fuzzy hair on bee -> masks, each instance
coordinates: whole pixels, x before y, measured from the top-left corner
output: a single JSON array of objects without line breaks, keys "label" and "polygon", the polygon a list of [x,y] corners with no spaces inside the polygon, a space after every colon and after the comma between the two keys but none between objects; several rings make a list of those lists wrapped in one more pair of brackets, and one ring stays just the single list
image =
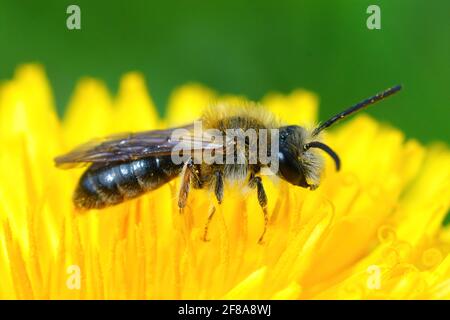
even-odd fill
[{"label": "fuzzy hair on bee", "polygon": [[[254,103],[245,101],[237,101],[230,103],[224,103],[214,104],[210,106],[204,111],[200,120],[205,130],[211,129],[220,131],[223,136],[230,136],[230,130],[235,130],[236,140],[245,140],[245,134],[251,130],[255,133],[256,144],[259,143],[258,137],[262,134],[266,136],[265,143],[267,150],[271,150],[271,143],[270,134],[271,130],[278,130],[283,124],[282,120],[272,113],[267,110],[264,106]],[[250,163],[248,145],[244,144],[239,145],[234,144],[234,161],[231,163],[224,163],[222,170],[225,182],[240,187],[248,180],[252,170],[258,169],[259,164],[252,167]],[[199,168],[200,172],[207,172],[219,169],[216,167],[210,168],[207,164],[203,164]],[[206,185],[210,185],[207,178],[203,181]]]},{"label": "fuzzy hair on bee", "polygon": [[[186,205],[191,186],[198,189],[207,188],[213,192],[216,200],[208,216],[203,239],[207,239],[208,224],[215,213],[215,206],[222,203],[224,195],[224,184],[229,183],[240,186],[247,186],[255,190],[265,223],[259,242],[262,242],[267,228],[269,214],[267,208],[268,201],[261,177],[263,169],[268,168],[268,163],[262,160],[261,156],[269,156],[277,162],[276,176],[293,185],[314,190],[319,186],[324,164],[323,154],[330,156],[335,164],[336,170],[340,169],[340,158],[321,138],[321,132],[344,118],[397,92],[402,88],[398,85],[381,92],[352,106],[337,114],[312,129],[294,125],[287,125],[263,107],[252,103],[221,103],[206,109],[199,121],[205,130],[214,130],[224,137],[223,143],[214,143],[195,133],[195,125],[191,124],[181,127],[134,133],[119,134],[85,144],[66,154],[55,158],[56,166],[68,168],[84,164],[90,165],[80,179],[73,198],[75,206],[80,209],[99,209],[126,201],[158,188],[177,177],[181,177],[178,198],[178,206],[181,213]],[[231,162],[208,163],[204,161],[197,162],[197,155],[206,151],[222,156],[230,156]],[[265,152],[258,154],[256,161],[252,161],[249,145],[250,137],[245,134],[251,130],[258,146],[262,139]],[[185,161],[178,163],[173,161],[173,151],[181,145],[189,153]],[[230,130],[239,132],[231,140],[227,136]],[[175,138],[174,133],[180,129],[184,130],[185,134]],[[278,133],[275,142],[269,137],[274,130]],[[245,141],[240,145],[235,143],[235,139]]]}]

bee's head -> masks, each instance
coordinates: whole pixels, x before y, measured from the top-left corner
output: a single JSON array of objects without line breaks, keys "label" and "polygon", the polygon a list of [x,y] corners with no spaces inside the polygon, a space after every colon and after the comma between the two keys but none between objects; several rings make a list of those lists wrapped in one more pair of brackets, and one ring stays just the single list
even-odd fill
[{"label": "bee's head", "polygon": [[311,149],[317,148],[321,149],[330,155],[334,160],[338,171],[341,164],[337,154],[326,145],[318,141],[311,141],[311,134],[303,127],[293,125],[280,128],[279,137],[279,149],[278,156],[279,166],[278,175],[283,179],[294,185],[300,186],[306,188],[314,189],[319,185],[320,177],[323,166],[323,159],[317,152]]},{"label": "bee's head", "polygon": [[316,139],[322,131],[350,115],[364,108],[388,97],[394,94],[400,90],[401,86],[397,85],[375,95],[356,104],[333,116],[310,132],[310,131],[298,126],[286,126],[280,128],[279,137],[279,149],[278,156],[279,166],[278,175],[289,183],[307,188],[313,189],[318,186],[323,164],[322,158],[312,149],[317,148],[327,153],[335,161],[336,169],[339,170],[340,166],[340,160],[336,153],[329,147]]}]

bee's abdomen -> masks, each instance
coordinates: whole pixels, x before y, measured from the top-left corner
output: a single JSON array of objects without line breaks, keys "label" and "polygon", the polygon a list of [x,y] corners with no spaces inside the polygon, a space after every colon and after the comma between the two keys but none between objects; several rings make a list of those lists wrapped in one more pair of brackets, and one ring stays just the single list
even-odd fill
[{"label": "bee's abdomen", "polygon": [[156,189],[174,178],[181,172],[183,166],[173,164],[170,156],[144,158],[124,163],[119,163],[107,165],[91,165],[85,172],[80,179],[79,183],[74,195],[74,203],[77,208],[89,209],[92,208],[102,208],[107,206],[114,205],[141,195],[146,192]]}]

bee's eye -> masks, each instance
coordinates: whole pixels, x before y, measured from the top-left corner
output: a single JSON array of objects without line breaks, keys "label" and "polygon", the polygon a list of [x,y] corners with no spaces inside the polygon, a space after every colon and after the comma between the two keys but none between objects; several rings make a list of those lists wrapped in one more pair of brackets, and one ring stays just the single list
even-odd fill
[{"label": "bee's eye", "polygon": [[279,175],[285,180],[294,185],[300,186],[305,188],[309,187],[308,183],[307,183],[301,166],[301,162],[297,158],[297,157],[288,151],[284,150],[280,150],[278,154],[279,166]]}]

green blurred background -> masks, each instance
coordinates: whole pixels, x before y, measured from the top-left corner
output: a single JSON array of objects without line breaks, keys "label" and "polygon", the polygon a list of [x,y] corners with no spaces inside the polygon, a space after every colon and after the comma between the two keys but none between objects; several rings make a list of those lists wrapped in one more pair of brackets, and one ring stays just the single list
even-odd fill
[{"label": "green blurred background", "polygon": [[[424,1],[415,0],[277,1],[195,1],[98,1],[86,0],[64,1],[18,1],[0,0],[0,79],[10,78],[18,64],[37,61],[45,65],[55,95],[59,113],[62,114],[77,81],[83,76],[93,76],[105,81],[114,93],[121,75],[127,71],[138,70],[144,73],[152,95],[162,114],[171,91],[179,85],[193,81],[205,84],[223,93],[241,94],[256,100],[269,91],[288,92],[300,86],[320,95],[322,119],[353,103],[393,84],[402,83],[405,87],[401,94],[370,110],[371,114],[404,130],[409,137],[415,137],[424,142],[439,140],[449,141],[450,89],[450,0]],[[72,3],[81,7],[81,30],[67,30],[66,25],[66,9]],[[366,26],[367,8],[371,3],[381,6],[381,30],[368,30]]]}]

